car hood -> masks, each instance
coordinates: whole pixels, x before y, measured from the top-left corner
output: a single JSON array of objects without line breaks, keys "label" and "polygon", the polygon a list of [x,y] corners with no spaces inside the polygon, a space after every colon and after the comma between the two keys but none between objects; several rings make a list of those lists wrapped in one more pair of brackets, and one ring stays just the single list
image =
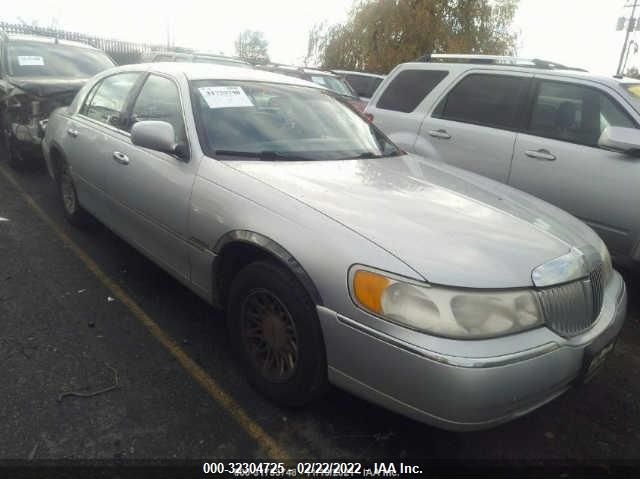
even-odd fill
[{"label": "car hood", "polygon": [[88,78],[42,77],[11,77],[9,83],[13,86],[29,94],[39,97],[44,97],[66,93],[75,93],[85,84]]},{"label": "car hood", "polygon": [[600,240],[591,229],[572,216],[539,200],[499,183],[459,169],[411,155],[399,157],[363,160],[299,162],[231,161],[226,164],[267,184],[319,211],[390,252],[432,283],[461,287],[488,288],[524,287],[532,285],[532,269],[569,252],[571,248],[589,245],[597,247]]}]

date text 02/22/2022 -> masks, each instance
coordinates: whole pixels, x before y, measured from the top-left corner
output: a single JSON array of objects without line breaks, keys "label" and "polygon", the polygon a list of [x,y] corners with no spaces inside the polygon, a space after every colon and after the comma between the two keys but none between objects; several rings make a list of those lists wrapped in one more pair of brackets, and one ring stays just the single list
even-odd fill
[{"label": "date text 02/22/2022", "polygon": [[292,477],[298,475],[359,477],[382,476],[392,477],[400,475],[422,474],[420,466],[410,464],[389,462],[376,462],[365,466],[361,463],[353,462],[298,462],[295,467],[288,467],[283,463],[234,462],[230,463],[216,462],[204,462],[201,470],[206,474],[217,474],[228,473],[238,476],[244,476],[263,475],[275,477],[280,476],[287,476]]}]

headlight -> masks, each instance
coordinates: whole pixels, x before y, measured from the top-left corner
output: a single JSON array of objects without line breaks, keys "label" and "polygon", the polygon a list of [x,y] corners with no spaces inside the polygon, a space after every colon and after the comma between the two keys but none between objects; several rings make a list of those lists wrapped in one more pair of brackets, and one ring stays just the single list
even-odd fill
[{"label": "headlight", "polygon": [[536,298],[530,290],[488,291],[478,291],[435,287],[394,278],[384,274],[363,269],[356,269],[350,277],[351,296],[358,306],[378,316],[414,330],[447,337],[465,339],[494,337],[518,332],[538,326],[543,323],[543,317]]}]

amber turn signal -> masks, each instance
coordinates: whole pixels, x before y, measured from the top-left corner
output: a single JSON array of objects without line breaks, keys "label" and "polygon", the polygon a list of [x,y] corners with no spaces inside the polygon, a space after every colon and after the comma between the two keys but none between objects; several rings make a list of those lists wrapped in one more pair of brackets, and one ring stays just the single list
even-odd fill
[{"label": "amber turn signal", "polygon": [[368,271],[360,270],[354,274],[353,283],[355,298],[360,305],[373,312],[380,314],[382,313],[381,299],[385,289],[390,285],[391,281],[385,277]]}]

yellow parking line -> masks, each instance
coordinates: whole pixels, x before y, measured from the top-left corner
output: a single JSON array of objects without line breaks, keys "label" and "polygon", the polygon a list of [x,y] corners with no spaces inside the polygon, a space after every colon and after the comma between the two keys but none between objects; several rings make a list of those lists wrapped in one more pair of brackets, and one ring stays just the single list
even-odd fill
[{"label": "yellow parking line", "polygon": [[63,243],[72,251],[112,294],[116,298],[122,303],[177,360],[186,371],[203,387],[212,398],[222,406],[245,431],[252,438],[261,446],[270,458],[280,461],[289,461],[289,456],[263,428],[250,418],[246,411],[227,393],[222,389],[210,375],[193,361],[178,345],[123,289],[104,273],[96,263],[44,212],[28,193],[24,190],[13,176],[4,166],[0,166],[0,172],[18,191],[24,200],[56,234]]}]

